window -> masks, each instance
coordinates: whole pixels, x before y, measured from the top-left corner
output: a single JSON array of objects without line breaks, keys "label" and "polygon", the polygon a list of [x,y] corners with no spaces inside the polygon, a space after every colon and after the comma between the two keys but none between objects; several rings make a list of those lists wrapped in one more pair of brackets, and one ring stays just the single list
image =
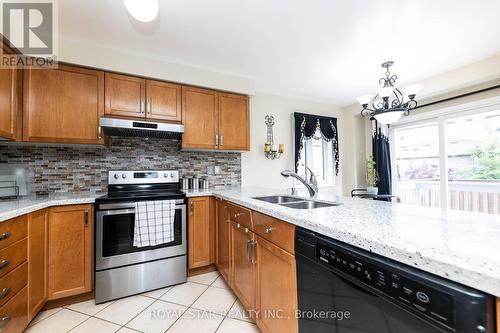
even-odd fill
[{"label": "window", "polygon": [[394,177],[394,190],[400,202],[496,214],[500,214],[500,111],[473,111],[464,115],[450,114],[427,120],[418,124],[396,125],[392,130]]},{"label": "window", "polygon": [[313,137],[308,140],[304,139],[303,144],[303,148],[301,152],[299,163],[298,174],[308,180],[310,176],[308,171],[306,175],[305,166],[306,166],[312,170],[316,176],[318,181],[318,185],[321,187],[336,186],[334,159],[334,152],[332,142],[323,140],[321,133],[318,129]]}]

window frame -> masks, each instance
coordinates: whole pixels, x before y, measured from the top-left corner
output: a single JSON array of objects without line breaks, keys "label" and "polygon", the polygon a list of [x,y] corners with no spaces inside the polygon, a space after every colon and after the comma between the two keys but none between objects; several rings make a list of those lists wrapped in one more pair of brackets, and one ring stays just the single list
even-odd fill
[{"label": "window frame", "polygon": [[[404,118],[389,127],[389,138],[391,150],[391,162],[392,170],[396,170],[396,160],[394,134],[395,130],[409,128],[429,123],[437,123],[438,127],[439,166],[440,182],[440,209],[449,209],[449,190],[448,167],[448,155],[446,141],[447,134],[446,131],[446,122],[451,119],[477,114],[500,110],[500,95],[494,97],[480,100],[458,105],[411,115]],[[397,193],[397,175],[394,171],[392,174],[392,193]]]}]

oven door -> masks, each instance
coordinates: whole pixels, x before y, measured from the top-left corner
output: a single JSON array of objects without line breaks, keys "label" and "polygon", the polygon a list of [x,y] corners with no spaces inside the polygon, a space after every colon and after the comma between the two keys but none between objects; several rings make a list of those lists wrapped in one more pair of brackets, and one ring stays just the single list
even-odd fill
[{"label": "oven door", "polygon": [[135,203],[131,202],[125,203],[101,204],[97,206],[96,213],[96,244],[95,248],[96,266],[96,271],[162,259],[177,256],[186,255],[186,205],[184,200],[177,200],[175,208],[174,233],[174,241],[156,246],[138,247],[133,246],[133,240],[135,221]]}]

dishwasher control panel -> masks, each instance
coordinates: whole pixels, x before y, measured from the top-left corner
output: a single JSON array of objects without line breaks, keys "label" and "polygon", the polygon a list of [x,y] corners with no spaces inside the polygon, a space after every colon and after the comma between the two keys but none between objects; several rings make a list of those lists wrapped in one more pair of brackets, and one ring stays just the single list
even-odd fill
[{"label": "dishwasher control panel", "polygon": [[389,265],[385,265],[381,262],[375,262],[362,257],[348,250],[319,243],[317,243],[316,250],[317,261],[332,267],[346,275],[350,279],[355,279],[372,288],[376,291],[389,297],[395,302],[404,307],[423,314],[435,321],[451,329],[454,329],[454,301],[453,296],[444,292],[418,282],[406,276],[402,275],[400,271],[394,268]]}]

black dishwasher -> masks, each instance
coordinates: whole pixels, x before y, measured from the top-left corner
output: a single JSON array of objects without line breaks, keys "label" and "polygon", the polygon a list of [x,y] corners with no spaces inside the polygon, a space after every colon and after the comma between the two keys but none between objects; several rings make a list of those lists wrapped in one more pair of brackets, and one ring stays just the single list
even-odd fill
[{"label": "black dishwasher", "polygon": [[468,333],[495,333],[494,297],[411,267],[298,227],[296,233],[296,247],[299,327],[299,333],[441,333],[445,332]]}]

